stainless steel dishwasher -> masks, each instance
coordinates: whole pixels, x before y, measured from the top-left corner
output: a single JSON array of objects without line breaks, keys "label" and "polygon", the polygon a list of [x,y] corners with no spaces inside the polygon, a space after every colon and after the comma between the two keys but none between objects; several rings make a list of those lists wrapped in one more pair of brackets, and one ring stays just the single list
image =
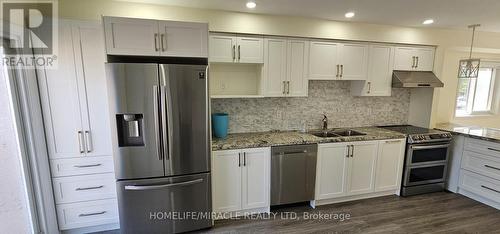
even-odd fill
[{"label": "stainless steel dishwasher", "polygon": [[314,200],[315,183],[317,150],[317,144],[308,144],[306,145],[301,145],[279,146],[271,148],[271,205],[277,205],[294,203]]}]

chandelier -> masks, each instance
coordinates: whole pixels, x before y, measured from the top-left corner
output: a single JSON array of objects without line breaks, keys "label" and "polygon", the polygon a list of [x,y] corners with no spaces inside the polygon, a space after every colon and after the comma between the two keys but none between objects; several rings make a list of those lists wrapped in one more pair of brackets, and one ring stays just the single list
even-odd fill
[{"label": "chandelier", "polygon": [[481,25],[479,24],[472,24],[474,25],[469,25],[468,28],[472,28],[472,37],[469,55],[469,59],[463,59],[459,61],[459,65],[458,78],[477,78],[478,76],[480,63],[480,59],[478,58],[472,58],[472,52],[475,34],[475,29]]}]

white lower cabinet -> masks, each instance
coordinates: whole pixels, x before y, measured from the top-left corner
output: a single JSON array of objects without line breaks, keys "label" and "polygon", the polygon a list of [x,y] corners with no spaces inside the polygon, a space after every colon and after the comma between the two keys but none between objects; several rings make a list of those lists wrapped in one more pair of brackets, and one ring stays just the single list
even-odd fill
[{"label": "white lower cabinet", "polygon": [[84,227],[101,225],[105,224],[114,223],[118,221],[118,208],[116,199],[105,199],[101,200],[73,203],[58,205],[56,209],[57,209],[57,213],[59,226],[61,230],[65,230]]},{"label": "white lower cabinet", "polygon": [[344,199],[349,200],[350,197],[359,199],[361,195],[366,196],[374,196],[383,194],[378,192],[386,192],[395,193],[399,190],[402,173],[404,154],[405,139],[399,139],[395,140],[370,141],[358,142],[328,143],[318,145],[318,155],[316,177],[316,188],[315,197],[317,204],[326,204],[335,202],[339,199]]},{"label": "white lower cabinet", "polygon": [[245,210],[268,209],[270,202],[270,148],[255,148],[251,149],[231,150],[214,151],[212,154],[212,188],[213,212],[232,212]]}]

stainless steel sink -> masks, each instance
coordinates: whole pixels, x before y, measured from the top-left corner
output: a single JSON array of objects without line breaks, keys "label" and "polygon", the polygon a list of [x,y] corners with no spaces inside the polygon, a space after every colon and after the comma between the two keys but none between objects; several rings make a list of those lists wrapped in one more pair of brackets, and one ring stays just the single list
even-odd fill
[{"label": "stainless steel sink", "polygon": [[341,136],[360,136],[365,135],[367,134],[356,131],[347,129],[343,129],[341,130],[334,130],[330,133],[335,134]]},{"label": "stainless steel sink", "polygon": [[367,135],[364,133],[348,129],[336,129],[334,130],[324,131],[320,131],[310,132],[310,134],[311,134],[318,137],[324,137],[322,138],[329,137],[333,137],[352,136],[358,136]]}]

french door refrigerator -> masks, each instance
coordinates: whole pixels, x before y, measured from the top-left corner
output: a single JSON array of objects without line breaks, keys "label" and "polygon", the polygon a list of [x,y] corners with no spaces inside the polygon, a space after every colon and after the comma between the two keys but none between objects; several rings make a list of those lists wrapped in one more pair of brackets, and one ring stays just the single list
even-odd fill
[{"label": "french door refrigerator", "polygon": [[107,66],[109,95],[113,121],[114,155],[121,233],[177,233],[195,230],[212,226],[211,213],[210,141],[209,120],[209,100],[207,92],[207,65],[150,64],[136,63],[109,63]]}]

